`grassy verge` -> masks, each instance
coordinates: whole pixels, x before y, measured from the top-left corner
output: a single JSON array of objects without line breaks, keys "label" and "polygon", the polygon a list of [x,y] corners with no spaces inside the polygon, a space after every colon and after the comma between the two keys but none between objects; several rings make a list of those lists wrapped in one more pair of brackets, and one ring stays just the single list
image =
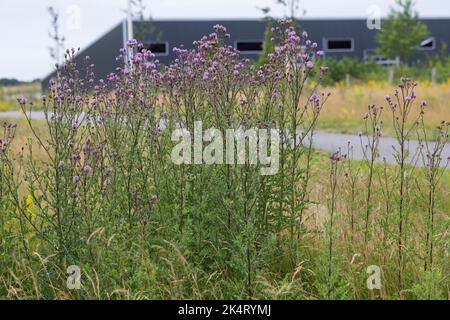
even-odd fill
[{"label": "grassy verge", "polygon": [[[393,96],[392,87],[374,82],[366,86],[336,87],[330,88],[331,95],[329,101],[318,125],[318,129],[334,132],[355,134],[364,131],[364,123],[362,119],[367,110],[368,106],[374,104],[388,108],[388,104],[384,98],[385,95]],[[419,96],[428,103],[427,110],[425,117],[428,134],[432,135],[435,127],[443,120],[448,120],[449,113],[450,89],[450,84],[433,85],[429,83],[419,84],[417,91]],[[385,112],[383,131],[384,135],[389,136],[395,136],[390,117],[389,112]],[[416,109],[411,115],[411,119],[415,119],[418,114]]]}]

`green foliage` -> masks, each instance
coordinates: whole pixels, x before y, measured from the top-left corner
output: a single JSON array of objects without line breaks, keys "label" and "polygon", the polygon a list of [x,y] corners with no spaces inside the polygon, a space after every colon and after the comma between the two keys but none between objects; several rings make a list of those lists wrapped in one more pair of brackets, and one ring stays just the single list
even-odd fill
[{"label": "green foliage", "polygon": [[16,79],[12,78],[1,78],[0,81],[0,86],[11,86],[23,84],[24,83]]},{"label": "green foliage", "polygon": [[370,79],[378,79],[383,77],[385,73],[384,67],[379,65],[372,61],[363,62],[356,58],[344,57],[339,59],[337,58],[327,58],[325,61],[321,62],[329,68],[329,73],[327,79],[325,80],[325,84],[332,85],[341,81],[345,80],[347,74],[352,78],[361,81],[365,82]]},{"label": "green foliage", "polygon": [[448,278],[444,277],[441,272],[437,270],[434,270],[429,272],[421,271],[419,281],[413,285],[413,291],[417,299],[427,300],[443,300],[447,299],[448,293],[447,295],[445,286],[440,285],[443,283],[448,282]]},{"label": "green foliage", "polygon": [[143,0],[131,0],[131,5],[132,15],[138,17],[139,23],[134,25],[133,34],[134,32],[134,38],[145,43],[149,41],[154,42],[160,41],[162,33],[157,29],[154,23],[153,19],[151,15],[146,16],[146,12],[147,6]]},{"label": "green foliage", "polygon": [[399,7],[399,10],[392,9],[392,10],[387,19],[383,21],[382,28],[377,35],[377,39],[379,46],[378,53],[386,57],[391,58],[399,57],[406,60],[413,56],[417,52],[417,48],[420,43],[428,33],[427,27],[419,19],[417,13],[414,12],[413,8],[414,4],[413,0],[397,0],[396,2]]},{"label": "green foliage", "polygon": [[268,63],[268,55],[273,52],[275,48],[274,47],[273,37],[274,37],[272,29],[273,27],[273,23],[271,19],[268,19],[264,37],[263,47],[263,51],[260,56],[259,58],[258,65],[262,66]]},{"label": "green foliage", "polygon": [[[356,58],[345,57],[341,58],[328,58],[321,62],[322,65],[329,67],[328,77],[322,82],[324,85],[333,86],[340,82],[345,81],[346,75],[350,76],[351,83],[355,83],[366,84],[370,81],[387,82],[389,77],[389,70],[392,69],[394,73],[394,79],[398,79],[402,76],[407,76],[422,81],[431,81],[432,68],[436,68],[436,83],[446,83],[450,77],[450,57],[446,51],[436,56],[429,56],[427,60],[414,62],[409,65],[402,64],[398,66],[387,67],[379,64],[372,60],[362,61]],[[317,75],[311,77],[316,81]]]}]

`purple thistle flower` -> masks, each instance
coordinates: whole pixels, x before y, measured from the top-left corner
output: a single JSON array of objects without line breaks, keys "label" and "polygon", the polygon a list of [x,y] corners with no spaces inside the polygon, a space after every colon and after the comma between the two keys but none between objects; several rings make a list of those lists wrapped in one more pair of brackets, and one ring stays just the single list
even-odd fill
[{"label": "purple thistle flower", "polygon": [[74,183],[78,183],[80,181],[80,177],[77,175],[76,177],[75,175],[73,179]]},{"label": "purple thistle flower", "polygon": [[264,72],[261,70],[260,70],[257,72],[257,76],[262,80],[264,77]]},{"label": "purple thistle flower", "polygon": [[127,44],[129,47],[133,47],[137,46],[138,42],[136,39],[130,39]]},{"label": "purple thistle flower", "polygon": [[314,67],[314,63],[312,61],[308,61],[306,62],[306,66],[308,69],[312,69]]},{"label": "purple thistle flower", "polygon": [[339,152],[337,152],[333,153],[330,157],[330,160],[335,161],[339,161],[340,159]]},{"label": "purple thistle flower", "polygon": [[312,102],[312,101],[316,102],[320,102],[320,96],[316,94],[315,94],[311,95],[311,96],[309,100]]},{"label": "purple thistle flower", "polygon": [[89,174],[90,173],[92,169],[89,165],[85,165],[83,169],[83,171],[85,174]]},{"label": "purple thistle flower", "polygon": [[62,159],[59,163],[59,168],[64,168],[65,164],[65,163]]},{"label": "purple thistle flower", "polygon": [[21,105],[25,105],[27,101],[28,100],[24,97],[23,97],[19,99],[18,100]]}]

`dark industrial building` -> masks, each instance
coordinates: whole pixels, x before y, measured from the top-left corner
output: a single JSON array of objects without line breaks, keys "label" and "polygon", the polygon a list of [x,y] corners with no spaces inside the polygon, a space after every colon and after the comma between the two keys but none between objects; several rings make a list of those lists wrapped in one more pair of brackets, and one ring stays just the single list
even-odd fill
[{"label": "dark industrial building", "polygon": [[[228,42],[240,50],[243,58],[257,59],[261,51],[267,22],[263,20],[159,20],[142,22],[138,21],[133,22],[134,37],[143,42],[145,46],[153,52],[162,64],[169,64],[175,57],[172,48],[183,45],[188,48],[192,47],[194,41],[212,32],[213,25],[220,24],[226,26],[231,36]],[[371,57],[384,64],[396,63],[379,57],[375,54],[376,44],[375,38],[377,30],[370,30],[365,19],[302,19],[299,23],[302,29],[308,31],[310,38],[318,43],[319,48],[325,52],[325,56],[341,57],[346,56],[364,59]],[[101,78],[114,71],[117,65],[115,58],[118,54],[118,50],[127,43],[127,22],[123,21],[82,51],[77,57],[77,63],[81,64],[84,56],[90,56],[92,61],[96,66],[97,77]],[[418,46],[418,54],[416,59],[431,53],[439,53],[445,44],[450,44],[450,19],[421,19],[429,28],[429,37],[423,40]],[[48,88],[48,82],[55,75],[52,73],[42,80],[43,89]]]}]

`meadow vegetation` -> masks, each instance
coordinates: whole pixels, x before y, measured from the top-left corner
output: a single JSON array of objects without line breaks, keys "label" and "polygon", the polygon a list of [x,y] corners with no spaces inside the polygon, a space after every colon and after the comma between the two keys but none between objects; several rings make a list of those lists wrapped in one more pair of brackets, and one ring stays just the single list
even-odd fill
[{"label": "meadow vegetation", "polygon": [[[368,105],[373,104],[380,105],[384,103],[386,93],[392,91],[392,85],[386,82],[379,82],[370,80],[364,85],[354,84],[348,87],[342,81],[333,87],[326,88],[332,93],[327,104],[326,112],[323,113],[318,124],[320,130],[335,132],[357,134],[364,131],[364,121],[362,121]],[[417,94],[424,100],[428,101],[428,106],[427,111],[424,116],[425,120],[425,126],[429,137],[432,137],[437,124],[443,119],[447,119],[449,114],[448,105],[448,101],[450,101],[450,82],[439,84],[433,84],[428,81],[421,81],[417,89]],[[385,121],[383,128],[384,136],[395,137],[395,133],[392,121]],[[415,120],[420,110],[412,110],[410,122]]]},{"label": "meadow vegetation", "polygon": [[20,98],[24,96],[28,97],[29,101],[34,101],[38,105],[40,105],[40,100],[41,86],[39,82],[33,82],[33,83],[10,85],[0,85],[0,111],[18,110],[17,102],[17,98]]},{"label": "meadow vegetation", "polygon": [[[447,94],[438,86],[420,87],[410,78],[402,78],[397,88],[372,86],[368,95],[357,85],[345,93],[341,87],[330,89],[320,85],[330,71],[307,32],[298,35],[289,21],[279,21],[273,31],[276,45],[261,68],[239,58],[239,52],[223,43],[228,36],[225,26],[215,26],[213,33],[196,42],[194,49],[176,48],[177,60],[163,69],[153,55],[134,40],[119,52],[117,70],[104,79],[97,79],[88,57],[82,67],[73,64],[74,51],[67,51],[65,65],[59,67],[49,93],[41,101],[47,120],[5,123],[0,137],[0,297],[12,299],[449,299],[449,250],[450,175],[442,152],[448,140],[449,123],[444,120],[445,97],[435,108],[436,95]],[[221,131],[240,128],[277,129],[281,134],[279,172],[274,175],[260,175],[261,164],[253,164],[248,160],[243,164],[190,165],[173,163],[171,153],[178,141],[172,140],[172,131],[181,127],[193,133],[194,121],[202,121],[204,128],[213,127]],[[353,126],[360,130],[365,152],[364,161],[352,160],[353,145],[329,155],[313,150],[310,138],[318,128],[332,128],[331,122],[345,123],[344,108],[361,122]],[[379,140],[386,130],[396,137],[396,164],[389,164],[378,157]],[[378,266],[381,271],[381,288],[368,289],[368,266]],[[74,289],[67,285],[70,265],[81,269],[81,288]],[[22,97],[18,102],[24,113],[35,107]],[[409,139],[420,139],[421,147],[415,151],[408,148]],[[340,105],[342,95],[352,100],[352,105]],[[419,158],[427,165],[415,166]]]}]

